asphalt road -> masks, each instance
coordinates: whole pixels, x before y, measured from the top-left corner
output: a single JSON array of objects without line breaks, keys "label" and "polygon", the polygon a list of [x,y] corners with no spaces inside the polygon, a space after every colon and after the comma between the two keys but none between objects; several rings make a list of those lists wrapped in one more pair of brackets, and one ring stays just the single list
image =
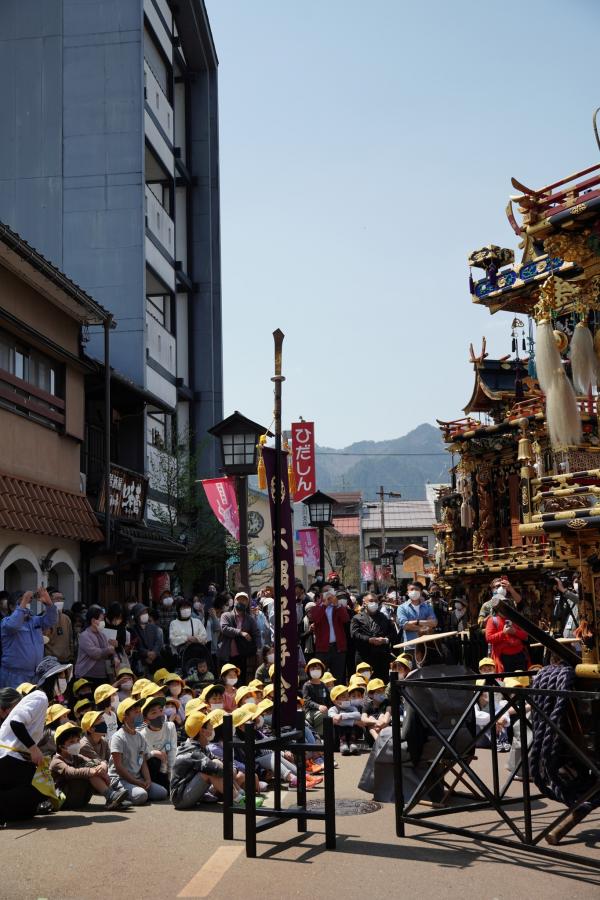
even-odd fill
[{"label": "asphalt road", "polygon": [[[528,900],[600,897],[600,873],[579,866],[451,836],[407,828],[408,837],[400,841],[395,835],[393,805],[385,805],[375,813],[337,818],[338,851],[325,851],[322,833],[298,834],[292,821],[267,832],[259,838],[259,859],[247,860],[243,851],[243,817],[236,817],[236,841],[225,843],[222,839],[222,819],[219,806],[178,812],[168,804],[156,804],[123,812],[103,813],[102,802],[94,802],[86,812],[55,814],[0,831],[1,897],[5,900],[83,900],[105,898],[113,900],[168,900],[179,897],[209,897],[213,900],[231,900],[237,897],[278,900],[283,896],[323,900],[330,898],[369,900],[389,895],[468,900]],[[369,799],[355,788],[365,757],[341,759],[336,775],[336,797]],[[570,851],[600,858],[600,810],[577,830],[584,842],[570,845]],[[480,829],[494,828],[494,814],[480,813]],[[311,798],[323,797],[321,791],[311,794]]]}]

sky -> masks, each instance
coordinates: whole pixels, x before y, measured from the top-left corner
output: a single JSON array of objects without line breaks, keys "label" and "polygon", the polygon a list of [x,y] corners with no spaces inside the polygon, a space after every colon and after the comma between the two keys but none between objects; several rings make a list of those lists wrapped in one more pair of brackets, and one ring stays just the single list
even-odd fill
[{"label": "sky", "polygon": [[283,421],[314,420],[318,444],[340,448],[356,441],[398,438],[423,422],[458,418],[474,386],[467,346],[486,335],[492,356],[510,353],[510,313],[495,316],[472,304],[468,289],[467,254],[489,243],[519,249],[504,212],[512,188],[511,175],[535,189],[600,161],[591,123],[600,95],[596,68],[600,7],[594,0],[506,0],[501,4],[439,0],[419,3],[389,0],[205,0],[219,59],[220,172],[225,415],[236,409],[266,426],[272,417],[273,330],[284,331]]}]

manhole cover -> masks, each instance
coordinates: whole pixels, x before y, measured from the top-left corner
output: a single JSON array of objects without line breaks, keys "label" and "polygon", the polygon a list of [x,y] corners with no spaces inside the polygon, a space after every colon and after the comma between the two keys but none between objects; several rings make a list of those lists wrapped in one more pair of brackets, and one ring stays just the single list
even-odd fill
[{"label": "manhole cover", "polygon": [[[362,815],[376,812],[382,809],[382,804],[374,801],[341,799],[335,800],[335,808],[336,816],[343,816]],[[307,802],[307,808],[312,811],[323,813],[325,812],[324,800],[312,800]]]}]

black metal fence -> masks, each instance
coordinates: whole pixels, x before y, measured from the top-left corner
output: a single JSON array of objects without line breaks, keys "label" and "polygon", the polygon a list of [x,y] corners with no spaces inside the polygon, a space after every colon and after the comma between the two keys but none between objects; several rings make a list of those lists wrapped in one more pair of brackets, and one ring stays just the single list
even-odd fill
[{"label": "black metal fence", "polygon": [[[289,820],[296,819],[298,832],[307,832],[307,821],[325,821],[325,844],[327,849],[336,850],[335,786],[334,777],[334,732],[332,719],[326,718],[323,723],[323,741],[319,744],[306,742],[304,713],[299,712],[295,730],[282,733],[279,737],[257,738],[256,728],[249,722],[244,726],[244,741],[234,737],[232,719],[229,715],[223,720],[224,776],[223,828],[224,840],[234,840],[234,815],[243,815],[245,819],[245,840],[247,857],[255,858],[257,854],[257,835]],[[307,809],[306,770],[306,752],[320,752],[324,760],[324,813]],[[256,758],[266,751],[272,751],[275,755],[274,803],[272,807],[256,807]],[[282,803],[280,776],[280,754],[286,751],[293,752],[297,768],[296,805],[284,807]],[[245,803],[243,807],[234,806],[234,756],[236,747],[243,751],[245,771]]]},{"label": "black metal fence", "polygon": [[[394,679],[391,685],[396,829],[397,837],[404,837],[406,823],[417,826],[532,852],[598,869],[600,861],[542,845],[542,840],[559,838],[573,816],[581,820],[587,804],[600,802],[600,775],[598,748],[600,729],[600,694],[591,692],[546,690],[531,688],[507,688],[494,683],[494,675],[485,676],[486,686],[475,686],[472,681],[483,676],[460,675],[441,679]],[[548,823],[548,806],[533,803],[542,798],[543,793],[532,793],[531,774],[530,718],[531,710],[541,716],[574,762],[589,774],[587,787],[572,806],[564,808]],[[540,700],[544,696],[567,699],[579,705],[587,703],[591,712],[587,719],[593,733],[588,732],[586,747],[582,746],[541,708]],[[521,739],[521,761],[506,779],[501,777],[495,734],[495,725],[505,712],[507,697],[520,725]],[[419,692],[441,688],[464,695],[464,711],[446,733],[440,730],[419,700]],[[439,746],[432,760],[415,765],[407,759],[406,746],[402,744],[401,710],[413,709],[426,733],[434,738]],[[447,822],[451,817],[481,810],[494,811],[509,833],[505,836]],[[491,767],[491,786],[474,767],[476,743],[485,734],[490,735]],[[481,692],[488,696],[489,721],[482,729],[473,728],[474,708]],[[471,732],[471,741],[457,749],[456,736],[467,727]],[[522,777],[522,790],[518,796],[507,794],[517,775]],[[522,805],[522,827],[509,812],[507,806]],[[409,766],[413,783],[418,782],[407,798],[405,791],[405,778]],[[442,787],[441,800],[431,801],[432,795],[441,796],[436,787]],[[541,823],[536,831],[538,812]],[[424,805],[429,808],[415,810]]]}]

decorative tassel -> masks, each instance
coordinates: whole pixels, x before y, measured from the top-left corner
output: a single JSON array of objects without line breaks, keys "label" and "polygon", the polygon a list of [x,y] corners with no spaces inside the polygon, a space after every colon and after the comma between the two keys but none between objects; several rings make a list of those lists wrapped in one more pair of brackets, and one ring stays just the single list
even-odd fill
[{"label": "decorative tassel", "polygon": [[295,473],[292,455],[288,442],[284,442],[284,449],[287,453],[287,464],[288,484],[289,496],[293,499],[296,493],[297,489]]},{"label": "decorative tassel", "polygon": [[516,337],[513,336],[512,341],[512,353],[516,353],[517,349],[517,341]]},{"label": "decorative tassel", "polygon": [[473,271],[469,270],[469,287],[470,293],[473,297],[475,294],[475,284],[473,279],[472,272]]},{"label": "decorative tassel", "polygon": [[537,378],[537,374],[535,356],[535,343],[533,335],[533,323],[531,318],[529,318],[528,327],[528,350],[529,354],[528,367],[528,375],[532,378]]},{"label": "decorative tassel", "polygon": [[257,467],[258,485],[259,490],[263,490],[267,489],[266,469],[263,457],[262,450],[267,441],[267,436],[262,434],[259,438],[258,449],[258,463]]},{"label": "decorative tassel", "polygon": [[597,387],[597,362],[594,349],[594,341],[590,330],[584,321],[580,321],[576,326],[571,341],[571,362],[573,382],[578,394],[587,395],[591,388],[592,393],[596,393]]},{"label": "decorative tassel", "polygon": [[541,319],[537,326],[537,335],[536,368],[538,380],[542,391],[546,394],[558,371],[562,369],[561,357],[555,342],[551,319]]},{"label": "decorative tassel", "polygon": [[582,437],[581,421],[576,396],[572,385],[566,375],[561,363],[546,392],[546,416],[548,431],[553,449],[557,449],[580,444]]}]

